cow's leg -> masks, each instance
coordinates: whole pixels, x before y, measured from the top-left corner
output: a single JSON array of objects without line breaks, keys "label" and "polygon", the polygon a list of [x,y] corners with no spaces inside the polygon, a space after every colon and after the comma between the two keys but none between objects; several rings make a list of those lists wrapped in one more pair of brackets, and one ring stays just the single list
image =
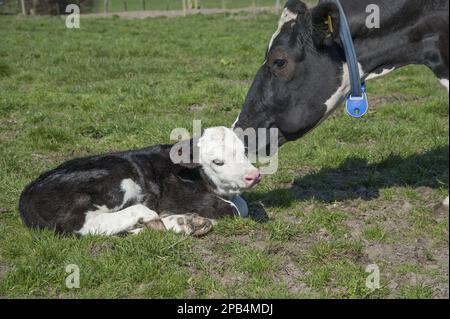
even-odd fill
[{"label": "cow's leg", "polygon": [[143,219],[139,220],[138,223],[135,228],[129,231],[128,232],[128,233],[133,234],[137,234],[144,230],[145,229],[151,229],[161,231],[165,231],[166,229],[164,224],[161,219],[158,218],[150,221],[146,221]]},{"label": "cow's leg", "polygon": [[202,217],[196,214],[187,214],[183,215],[177,215],[163,216],[161,219],[166,229],[171,230],[177,233],[188,235],[196,236],[196,237],[205,235],[213,228],[214,221],[210,219]]},{"label": "cow's leg", "polygon": [[85,222],[82,228],[77,232],[82,235],[113,235],[126,232],[137,233],[145,226],[151,225],[152,222],[159,220],[159,215],[145,206],[140,204],[138,205],[132,206],[117,212],[111,212],[104,208],[101,208],[97,211],[92,211],[87,213]]}]

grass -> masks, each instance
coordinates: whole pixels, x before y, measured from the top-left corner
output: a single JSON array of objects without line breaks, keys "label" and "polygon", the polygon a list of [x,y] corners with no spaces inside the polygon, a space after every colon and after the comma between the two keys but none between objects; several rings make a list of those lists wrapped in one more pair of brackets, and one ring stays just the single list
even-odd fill
[{"label": "grass", "polygon": [[[0,17],[0,184],[0,297],[119,298],[221,298],[261,297],[265,298],[448,298],[448,214],[434,208],[448,193],[448,97],[429,70],[423,67],[408,67],[368,84],[371,112],[361,120],[351,119],[340,110],[305,139],[286,145],[280,152],[280,168],[276,175],[266,177],[259,187],[245,195],[255,219],[225,219],[219,223],[212,234],[202,239],[187,238],[169,233],[145,232],[137,236],[116,238],[92,237],[81,238],[59,237],[50,232],[30,232],[21,222],[16,208],[21,189],[41,172],[73,157],[141,147],[168,142],[171,130],[176,127],[192,128],[192,119],[202,119],[203,127],[232,124],[239,111],[246,93],[263,58],[265,48],[277,24],[277,16],[270,14],[238,14],[143,20],[99,19],[82,20],[80,30],[67,30],[62,19]],[[372,292],[365,287],[366,267],[372,264],[380,266],[382,289]],[[68,289],[65,285],[68,264],[77,264],[80,270],[80,289]]]},{"label": "grass", "polygon": [[364,233],[363,234],[365,239],[369,241],[375,242],[382,243],[386,241],[386,231],[383,227],[379,225],[374,225],[376,226],[368,226],[364,229]]}]

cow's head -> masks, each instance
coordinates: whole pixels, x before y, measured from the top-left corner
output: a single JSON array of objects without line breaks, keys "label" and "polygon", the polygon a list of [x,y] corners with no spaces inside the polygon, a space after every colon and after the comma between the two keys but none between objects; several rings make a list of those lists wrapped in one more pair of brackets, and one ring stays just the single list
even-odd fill
[{"label": "cow's head", "polygon": [[[266,60],[259,70],[247,96],[242,111],[233,127],[242,129],[277,128],[279,132],[279,145],[300,138],[321,122],[342,100],[343,95],[340,91],[345,91],[343,87],[343,52],[340,46],[339,37],[339,10],[333,3],[322,2],[311,10],[300,0],[290,0],[286,4],[279,23],[278,29],[271,39],[266,55]],[[260,149],[268,145],[259,145]]]}]

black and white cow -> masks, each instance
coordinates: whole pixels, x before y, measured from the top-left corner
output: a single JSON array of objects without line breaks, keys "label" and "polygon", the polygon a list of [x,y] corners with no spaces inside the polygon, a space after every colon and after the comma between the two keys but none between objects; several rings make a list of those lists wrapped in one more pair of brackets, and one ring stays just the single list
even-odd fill
[{"label": "black and white cow", "polygon": [[[290,0],[286,4],[277,29],[270,42],[264,63],[259,70],[246,98],[243,108],[234,125],[235,128],[248,129],[278,129],[278,142],[279,146],[302,137],[317,126],[342,104],[350,90],[350,81],[344,53],[339,36],[339,11],[335,3],[324,0],[320,1],[316,7],[308,8],[301,0]],[[367,81],[387,74],[406,65],[419,64],[429,67],[448,91],[449,85],[449,0],[444,0],[342,0],[341,3],[347,16],[359,63],[361,77]],[[380,11],[380,28],[370,28],[366,27],[367,11],[368,5],[377,5]],[[259,151],[265,151],[268,145],[259,145]],[[448,197],[444,203],[448,205]],[[330,19],[332,24],[327,23]]]},{"label": "black and white cow", "polygon": [[122,233],[137,233],[146,227],[157,229],[166,229],[181,233],[198,236],[206,233],[210,230],[215,219],[227,216],[244,215],[248,213],[245,201],[238,195],[243,191],[256,185],[260,180],[260,173],[250,162],[246,156],[244,146],[232,130],[223,127],[207,129],[199,139],[189,141],[188,157],[179,164],[174,164],[174,154],[181,155],[186,149],[183,144],[154,146],[146,149],[75,159],[65,163],[53,170],[45,173],[25,188],[20,199],[19,210],[26,225],[31,228],[50,229],[60,233],[111,235]]}]

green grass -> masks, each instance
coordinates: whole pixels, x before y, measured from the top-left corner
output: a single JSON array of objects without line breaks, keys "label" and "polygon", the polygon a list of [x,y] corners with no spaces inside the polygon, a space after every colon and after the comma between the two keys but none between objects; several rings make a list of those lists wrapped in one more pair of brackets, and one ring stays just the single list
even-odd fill
[{"label": "green grass", "polygon": [[[22,224],[16,207],[22,189],[41,172],[73,157],[141,147],[168,142],[171,130],[176,127],[192,128],[192,119],[202,119],[203,127],[232,124],[239,111],[252,79],[263,60],[264,50],[277,24],[277,16],[268,14],[254,15],[238,14],[143,20],[99,19],[81,20],[81,30],[67,30],[60,18],[30,18],[0,17],[0,234],[0,297],[51,297],[222,298],[260,297],[275,298],[448,298],[448,214],[434,208],[448,193],[448,97],[429,70],[423,67],[409,67],[368,84],[371,112],[361,120],[349,118],[342,109],[302,140],[288,144],[281,149],[278,174],[266,177],[259,187],[245,196],[255,214],[263,208],[268,215],[249,219],[224,219],[210,235],[201,239],[187,238],[169,233],[145,232],[137,236],[112,238],[96,237],[77,238],[57,236],[50,232],[31,232]],[[381,290],[371,291],[365,287],[366,267],[375,263],[381,268]],[[64,283],[67,275],[64,268],[70,264],[78,264],[81,274],[80,289],[67,289]]]},{"label": "green grass", "polygon": [[363,234],[365,239],[369,240],[367,241],[377,242],[381,243],[386,241],[387,240],[387,236],[386,231],[383,227],[379,225],[374,225],[376,226],[368,226],[364,229],[364,233]]}]

